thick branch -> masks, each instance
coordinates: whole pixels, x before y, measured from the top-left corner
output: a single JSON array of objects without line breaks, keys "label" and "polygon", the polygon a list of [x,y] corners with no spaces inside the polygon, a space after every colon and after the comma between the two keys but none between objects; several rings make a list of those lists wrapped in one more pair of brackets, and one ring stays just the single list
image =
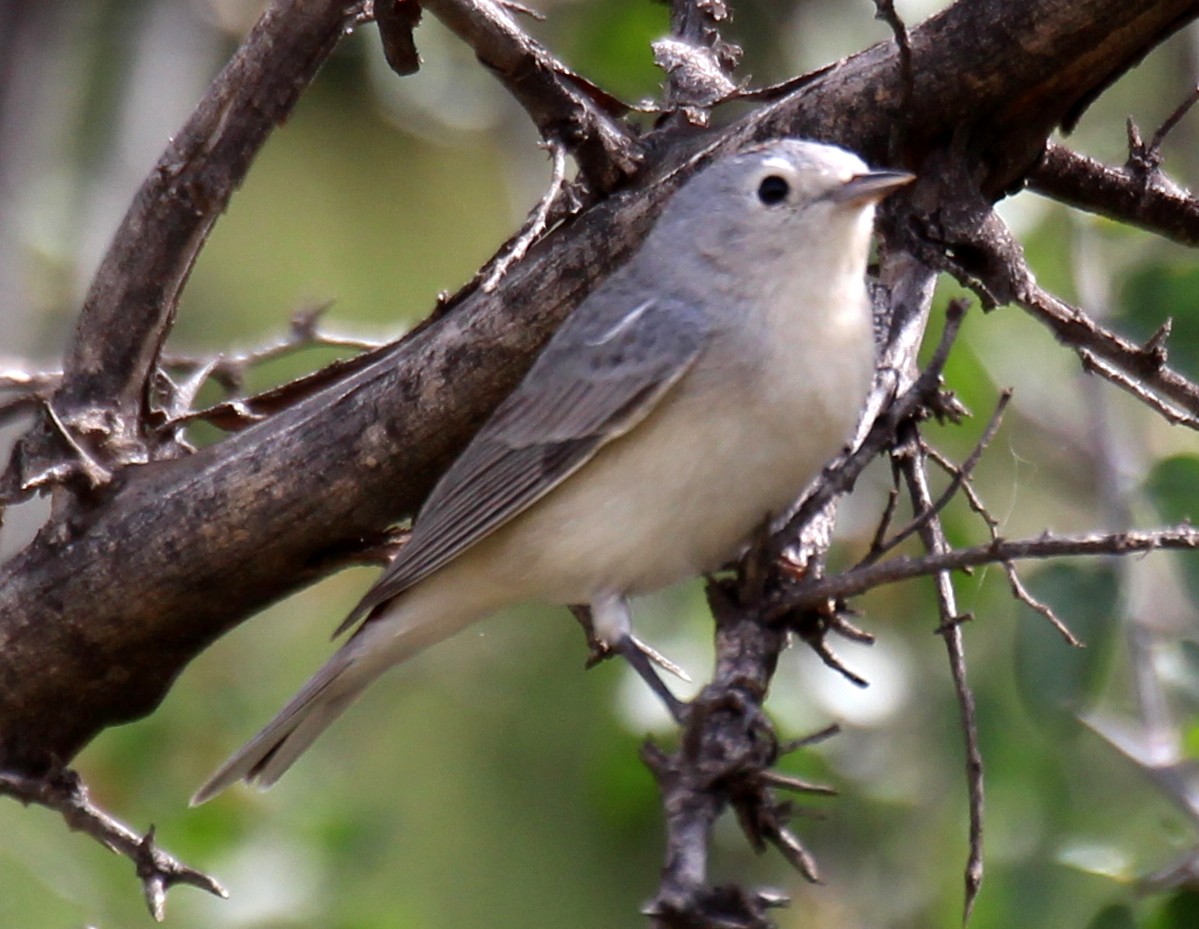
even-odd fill
[{"label": "thick branch", "polygon": [[70,426],[109,435],[101,440],[124,452],[141,447],[147,411],[148,381],[175,314],[178,298],[201,248],[269,133],[283,120],[340,37],[348,21],[347,0],[275,0],[167,148],[137,194],[90,286],[65,363],[64,381],[54,401],[58,412]]},{"label": "thick branch", "polygon": [[[1014,182],[1042,149],[1048,132],[1199,9],[1197,0],[1129,4],[1124,0],[1012,0],[1004,4],[964,0],[911,32],[914,85],[910,109],[902,109],[895,44],[888,42],[856,55],[721,133],[660,142],[651,163],[630,186],[548,235],[487,294],[472,289],[449,302],[435,320],[400,345],[365,358],[343,379],[256,426],[187,458],[120,472],[119,484],[103,505],[57,525],[0,571],[0,751],[10,766],[27,770],[70,759],[102,727],[152,710],[183,666],[211,640],[262,606],[345,563],[363,544],[417,506],[438,472],[522,373],[532,356],[564,314],[637,244],[664,198],[698,165],[697,146],[712,154],[761,138],[797,133],[843,143],[879,163],[887,161],[896,118],[911,126],[910,165],[958,131],[982,168],[981,186],[993,196]],[[120,248],[154,250],[164,223],[151,220],[123,231]],[[191,255],[190,239],[176,247]]]}]

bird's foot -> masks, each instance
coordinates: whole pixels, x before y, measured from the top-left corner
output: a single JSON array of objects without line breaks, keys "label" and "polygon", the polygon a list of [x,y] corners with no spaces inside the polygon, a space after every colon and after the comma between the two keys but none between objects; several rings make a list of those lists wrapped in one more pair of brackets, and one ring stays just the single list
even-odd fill
[{"label": "bird's foot", "polygon": [[660,699],[676,723],[683,725],[686,720],[688,704],[675,696],[666,685],[655,669],[656,665],[688,682],[690,678],[683,669],[667,659],[661,654],[632,635],[626,634],[609,645],[610,650],[622,657]]}]

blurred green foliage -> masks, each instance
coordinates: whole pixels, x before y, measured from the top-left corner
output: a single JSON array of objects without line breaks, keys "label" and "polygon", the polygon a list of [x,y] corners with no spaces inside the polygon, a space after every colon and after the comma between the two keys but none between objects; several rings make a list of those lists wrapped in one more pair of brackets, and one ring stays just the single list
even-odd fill
[{"label": "blurred green foliage", "polygon": [[[638,906],[655,888],[662,846],[657,790],[636,756],[642,738],[673,739],[648,695],[614,664],[583,673],[583,639],[561,609],[497,617],[385,679],[269,794],[238,789],[195,811],[185,801],[204,776],[262,723],[329,652],[327,633],[370,581],[371,572],[355,569],[300,593],[226,636],[193,664],[152,717],[102,734],[77,762],[97,801],[142,829],[153,823],[164,846],[224,881],[233,896],[225,903],[181,887],[168,896],[168,925],[177,929],[422,929],[643,926]],[[333,300],[329,326],[391,338],[430,311],[436,292],[461,285],[519,223],[549,171],[523,119],[465,57],[447,85],[464,109],[439,123],[435,66],[404,82],[383,70],[369,29],[341,48],[287,125],[270,141],[203,253],[184,298],[170,349],[198,353],[251,347],[278,336],[293,310]],[[1138,768],[1076,720],[1096,705],[1130,713],[1128,660],[1118,645],[1131,602],[1124,565],[1065,563],[1024,571],[1028,583],[1088,644],[1072,651],[1038,614],[1014,602],[997,568],[957,578],[961,610],[976,617],[965,629],[987,772],[987,876],[971,925],[976,929],[1190,929],[1199,924],[1194,894],[1138,897],[1133,882],[1194,846],[1195,829]],[[777,918],[782,927],[923,927],[959,924],[967,816],[959,724],[929,581],[876,590],[858,604],[879,642],[872,651],[833,643],[873,684],[860,693],[799,648],[783,658],[772,707],[785,737],[842,721],[844,735],[785,760],[784,769],[837,786],[839,799],[801,800],[797,828],[821,864],[825,884],[808,887],[774,855],[754,856],[729,821],[718,829],[713,879],[776,885],[795,899]],[[1115,519],[1092,444],[1097,428],[1113,429],[1127,477],[1122,506],[1143,523],[1193,517],[1199,473],[1192,434],[1170,429],[1092,377],[1043,330],[1013,308],[969,315],[946,381],[977,415],[962,426],[929,426],[929,438],[959,461],[974,444],[1002,386],[1014,386],[1016,400],[974,480],[1006,536],[1099,528]],[[230,51],[239,4],[87,2],[51,50],[83,99],[65,110],[25,206],[40,221],[31,240],[39,312],[16,319],[44,345],[64,343],[87,271],[85,219],[109,230],[120,212],[70,210],[121,146],[125,101],[155,75],[134,65],[199,42],[210,74]],[[1077,298],[1080,245],[1093,249],[1114,298],[1112,324],[1140,339],[1174,316],[1173,362],[1199,373],[1199,276],[1190,253],[1023,195],[1003,206],[1043,284]],[[0,804],[0,927],[149,926],[131,865],[65,829],[51,813]],[[548,21],[529,26],[578,70],[631,101],[657,90],[648,41],[666,31],[667,7],[646,1],[545,3]],[[767,3],[739,3],[736,28],[756,78],[775,80],[886,35],[867,4]],[[1076,143],[1118,162],[1126,114],[1152,127],[1185,91],[1174,42],[1115,87],[1082,122]],[[652,598],[638,609],[638,629],[702,679],[710,656],[710,621],[694,586]],[[890,477],[878,466],[844,510],[837,561],[852,561],[868,544]],[[1181,565],[1191,594],[1168,604],[1185,618],[1175,656],[1193,672],[1195,558],[1155,561],[1170,579]],[[179,6],[201,11],[207,32],[154,32],[152,14]],[[329,359],[311,351],[254,372],[253,388],[286,379]],[[960,500],[945,513],[955,543],[983,542],[987,530]],[[1167,151],[1170,169],[1193,178],[1194,131],[1184,122]],[[163,82],[159,93],[179,95],[163,112],[184,113],[201,90]],[[141,152],[143,172],[181,116],[163,120]],[[1183,739],[1195,758],[1194,693],[1181,700]],[[428,22],[416,34],[429,59],[438,34]],[[901,10],[913,20],[936,4]],[[959,291],[946,283],[938,305]]]}]

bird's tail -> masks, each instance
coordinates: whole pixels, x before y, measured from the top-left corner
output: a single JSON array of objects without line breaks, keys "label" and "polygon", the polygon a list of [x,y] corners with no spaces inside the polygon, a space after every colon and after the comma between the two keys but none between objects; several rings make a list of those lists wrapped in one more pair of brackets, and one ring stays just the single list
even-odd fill
[{"label": "bird's tail", "polygon": [[452,612],[435,584],[428,582],[379,608],[278,713],[275,718],[221,766],[197,791],[190,802],[195,807],[242,779],[265,788],[271,786],[317,738],[338,717],[386,670],[463,628],[489,611],[481,609],[463,609],[460,601]]},{"label": "bird's tail", "polygon": [[190,801],[193,806],[203,803],[239,780],[255,781],[264,788],[271,786],[312,743],[363,691],[383,669],[376,667],[364,674],[354,656],[351,642],[346,644],[324,665],[265,727],[222,765],[197,791]]}]

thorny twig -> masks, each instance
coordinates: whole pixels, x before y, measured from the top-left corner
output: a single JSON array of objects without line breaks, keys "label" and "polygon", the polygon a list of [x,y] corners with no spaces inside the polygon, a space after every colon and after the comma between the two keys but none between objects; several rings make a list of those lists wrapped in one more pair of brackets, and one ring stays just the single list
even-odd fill
[{"label": "thorny twig", "polygon": [[492,292],[509,268],[524,257],[528,250],[546,231],[551,210],[563,193],[566,173],[566,147],[556,138],[550,137],[543,144],[550,154],[552,162],[552,170],[549,184],[536,206],[517,233],[479,274],[481,290],[486,293]]},{"label": "thorny twig", "polygon": [[[315,348],[347,349],[358,352],[373,351],[385,343],[354,336],[330,332],[320,327],[320,321],[332,306],[332,302],[325,302],[313,307],[297,309],[291,316],[286,337],[240,353],[226,355],[198,356],[164,352],[160,363],[166,369],[186,375],[201,375],[204,380],[214,380],[230,393],[240,393],[244,387],[246,376],[251,369],[300,351]],[[193,388],[193,394],[199,388],[199,384]]]},{"label": "thorny twig", "polygon": [[1098,375],[1126,391],[1156,412],[1172,424],[1185,426],[1192,429],[1199,429],[1199,417],[1181,410],[1172,404],[1162,399],[1143,386],[1139,378],[1129,376],[1118,368],[1102,360],[1089,350],[1082,349],[1077,352],[1085,372]]},{"label": "thorny twig", "polygon": [[1069,557],[1126,556],[1162,550],[1179,550],[1192,551],[1199,549],[1199,530],[1187,524],[1157,529],[1107,533],[1103,532],[1057,535],[1047,532],[1032,538],[998,540],[985,544],[921,556],[898,556],[876,564],[807,582],[801,587],[792,588],[780,595],[769,611],[771,616],[780,616],[790,610],[814,607],[830,599],[854,597],[879,586],[935,574],[948,570],[960,570],[1007,561]]},{"label": "thorny twig", "polygon": [[1190,424],[1180,417],[1189,415],[1199,423],[1199,385],[1168,365],[1164,328],[1141,346],[1099,324],[1093,317],[1043,289],[1030,271],[1020,248],[1000,217],[987,205],[979,203],[942,216],[942,252],[938,258],[946,269],[990,304],[1013,302],[1047,327],[1063,344],[1077,353],[1092,370],[1143,401],[1148,395],[1157,399],[1149,407],[1164,415],[1173,407],[1172,417],[1182,424]]},{"label": "thorny twig", "polygon": [[[1150,407],[1164,415],[1166,405],[1199,419],[1199,386],[1166,364],[1166,354],[1163,346],[1154,340],[1139,346],[1101,326],[1082,311],[1058,299],[1028,279],[1018,296],[1018,305],[1044,323],[1084,360],[1089,357],[1092,369],[1103,377],[1110,368],[1116,369],[1126,377],[1107,379],[1142,400],[1146,393],[1156,396],[1161,402]],[[1100,359],[1108,363],[1108,367],[1100,368],[1094,362]],[[1139,390],[1130,390],[1135,381]]]},{"label": "thorny twig", "polygon": [[1162,147],[1167,137],[1199,99],[1199,87],[1195,87],[1179,105],[1163,122],[1154,133],[1149,142],[1145,143],[1135,122],[1129,117],[1126,126],[1127,130],[1129,153],[1127,168],[1147,185],[1151,179],[1159,173],[1163,158]]},{"label": "thorny twig", "polygon": [[873,563],[924,527],[926,523],[939,514],[965,484],[997,432],[1012,395],[1011,390],[1004,390],[981,436],[968,456],[961,466],[953,469],[950,484],[930,507],[920,512],[901,530],[889,539],[873,544],[859,566]]},{"label": "thorny twig", "polygon": [[[993,543],[1001,541],[998,521],[991,514],[982,501],[965,471],[965,466],[956,466],[940,452],[922,439],[922,448],[928,458],[948,473],[966,499],[970,507],[984,522]],[[1051,607],[1031,594],[1020,579],[1013,562],[1005,561],[1000,563],[1005,573],[1013,597],[1041,615],[1050,622],[1068,644],[1075,648],[1083,645]]]},{"label": "thorny twig", "polygon": [[166,892],[174,885],[182,884],[197,887],[222,898],[228,898],[226,890],[213,877],[183,864],[157,846],[153,826],[143,836],[115,819],[91,802],[86,787],[74,772],[64,769],[42,778],[0,771],[0,795],[8,795],[25,805],[36,804],[58,812],[71,830],[85,833],[112,851],[132,861],[142,882],[147,905],[153,918],[160,923],[164,917]]},{"label": "thorny twig", "polygon": [[1188,246],[1199,245],[1199,200],[1164,178],[1160,170],[1148,179],[1136,176],[1125,167],[1111,167],[1053,142],[1047,144],[1043,157],[1028,177],[1029,189],[1078,209],[1106,216],[1114,220],[1132,225]]},{"label": "thorny twig", "polygon": [[[961,625],[965,617],[958,614],[952,581],[948,571],[939,571],[935,575],[940,624],[938,631],[945,643],[959,708],[965,746],[967,781],[969,800],[969,849],[965,871],[964,923],[968,921],[983,879],[983,827],[984,803],[983,764],[978,734],[975,700],[966,678],[966,663]],[[927,458],[916,426],[910,423],[895,454],[912,498],[914,512],[921,514],[931,511],[933,504],[927,478]],[[935,513],[919,527],[919,533],[929,555],[941,555],[951,551],[939,518]]]}]

